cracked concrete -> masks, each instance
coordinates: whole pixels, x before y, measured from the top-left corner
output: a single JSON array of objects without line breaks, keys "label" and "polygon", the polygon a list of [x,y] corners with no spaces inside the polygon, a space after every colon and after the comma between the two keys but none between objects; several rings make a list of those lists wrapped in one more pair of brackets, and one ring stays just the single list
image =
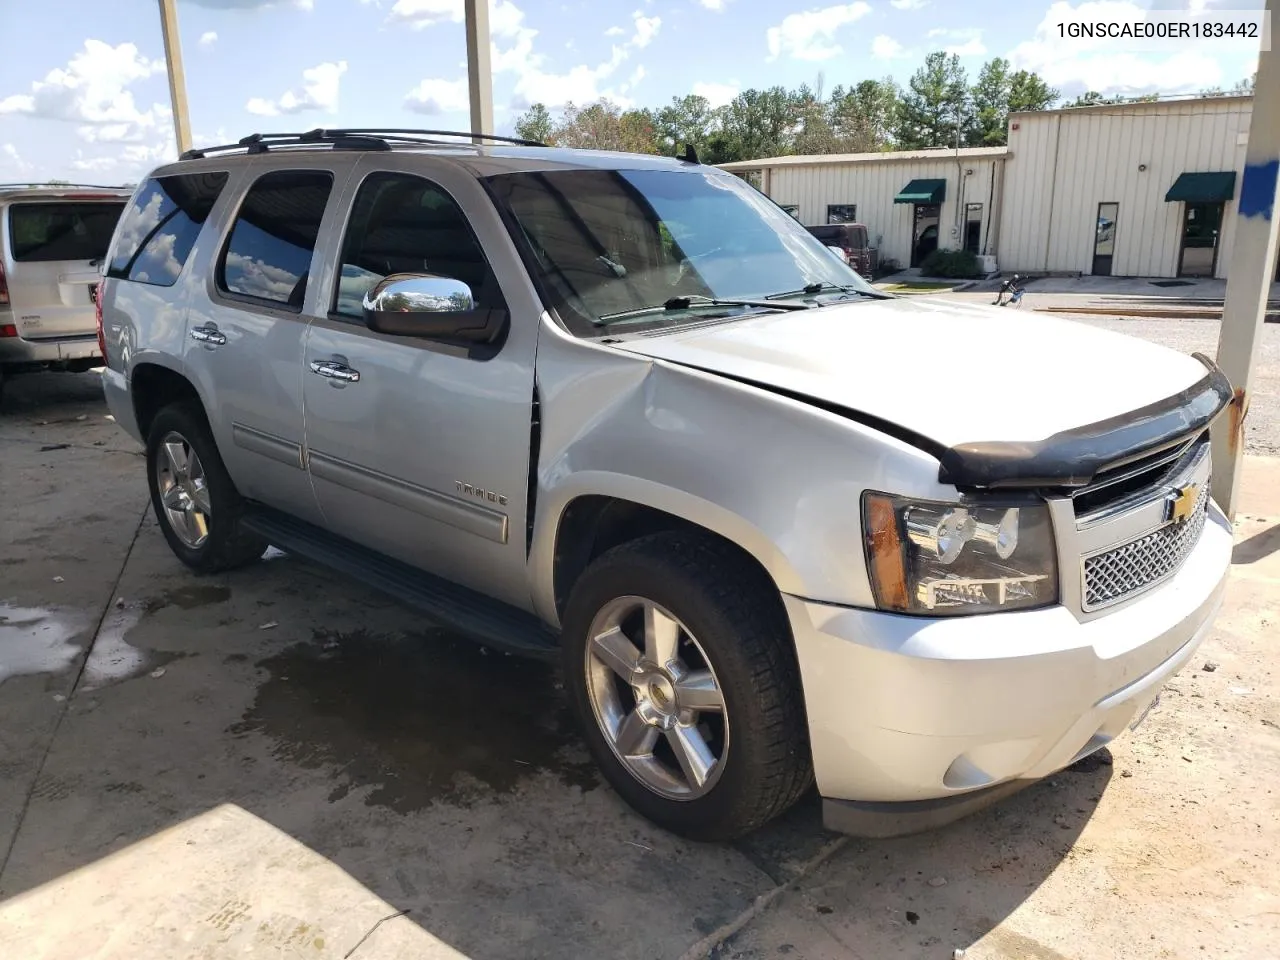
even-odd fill
[{"label": "cracked concrete", "polygon": [[1145,724],[1105,755],[939,833],[889,842],[846,841],[821,831],[814,797],[769,829],[736,845],[695,845],[667,835],[630,812],[596,776],[566,716],[557,676],[545,666],[483,652],[375,593],[283,555],[236,574],[196,579],[172,557],[148,512],[141,458],[106,416],[94,375],[15,378],[0,416],[0,602],[27,611],[18,629],[31,631],[32,610],[56,621],[64,650],[42,671],[7,677],[0,689],[0,955],[32,960],[200,957],[439,958],[949,957],[958,946],[972,958],[1265,956],[1277,940],[1280,896],[1265,866],[1278,852],[1280,733],[1273,645],[1280,608],[1280,461],[1249,457],[1234,577],[1218,630]]}]

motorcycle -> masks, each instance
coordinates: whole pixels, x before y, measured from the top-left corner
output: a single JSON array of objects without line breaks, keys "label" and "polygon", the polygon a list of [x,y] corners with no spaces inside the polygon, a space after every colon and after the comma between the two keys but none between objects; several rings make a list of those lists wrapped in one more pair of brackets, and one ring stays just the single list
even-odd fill
[{"label": "motorcycle", "polygon": [[1021,302],[1025,291],[1020,282],[1020,277],[1016,274],[1001,283],[996,301],[992,301],[994,306],[1003,306],[1012,305],[1016,307],[1021,307]]}]

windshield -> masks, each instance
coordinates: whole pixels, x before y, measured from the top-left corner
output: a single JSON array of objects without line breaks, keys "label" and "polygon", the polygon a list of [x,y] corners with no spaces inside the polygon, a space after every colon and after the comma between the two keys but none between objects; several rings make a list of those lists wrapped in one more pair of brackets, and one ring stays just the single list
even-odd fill
[{"label": "windshield", "polygon": [[[516,241],[527,246],[563,322],[578,336],[599,336],[615,325],[601,320],[686,298],[758,300],[782,293],[804,296],[804,288],[817,285],[872,290],[848,265],[769,199],[737,177],[708,169],[684,170],[562,170],[497,175],[487,180],[498,203],[507,209],[517,229]],[[706,319],[706,309],[660,313],[627,321],[626,330]],[[755,312],[761,307],[717,307],[719,314]]]}]

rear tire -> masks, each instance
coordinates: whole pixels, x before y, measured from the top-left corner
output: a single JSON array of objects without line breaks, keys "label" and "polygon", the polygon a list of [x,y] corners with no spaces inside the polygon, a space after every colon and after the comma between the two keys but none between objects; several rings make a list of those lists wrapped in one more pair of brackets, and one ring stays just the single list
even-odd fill
[{"label": "rear tire", "polygon": [[564,614],[564,668],[572,705],[593,757],[612,786],[638,812],[671,832],[699,841],[729,840],[750,833],[789,808],[811,786],[812,772],[801,686],[788,621],[774,585],[756,565],[728,545],[697,535],[667,532],[644,537],[609,550],[590,565],[572,589]]},{"label": "rear tire", "polygon": [[202,408],[196,402],[184,401],[165,406],[154,418],[148,436],[146,455],[149,486],[156,518],[171,549],[184,564],[200,573],[214,573],[239,567],[260,559],[269,544],[240,526],[245,506],[220,457]]}]

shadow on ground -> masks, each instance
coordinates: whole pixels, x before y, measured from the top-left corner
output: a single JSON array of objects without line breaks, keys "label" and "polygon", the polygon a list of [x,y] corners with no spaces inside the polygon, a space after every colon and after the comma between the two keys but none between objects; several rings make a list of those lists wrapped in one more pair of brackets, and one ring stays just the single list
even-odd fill
[{"label": "shadow on ground", "polygon": [[[6,569],[0,600],[84,619],[68,640],[87,652],[58,673],[11,678],[0,687],[0,718],[31,729],[30,761],[11,771],[25,806],[0,882],[0,898],[32,890],[223,804],[235,804],[302,842],[469,958],[675,957],[736,919],[760,897],[808,872],[834,839],[822,830],[816,796],[749,840],[731,845],[697,845],[664,833],[629,811],[598,778],[572,726],[554,668],[490,652],[434,628],[415,613],[315,566],[280,555],[231,575],[196,579],[174,560],[145,508],[144,474],[136,457],[91,449],[97,439],[120,440],[99,404],[84,395],[78,401],[22,406],[5,417],[0,457],[56,479],[59,507],[12,498],[7,505],[25,513],[4,553],[22,561]],[[1068,772],[962,824],[918,839],[844,844],[804,885],[813,918],[858,940],[854,956],[916,956],[922,947],[977,939],[1010,913],[1064,858],[1107,781],[1109,767],[1095,760],[1093,768]],[[54,556],[83,555],[86,572],[73,586],[53,582]],[[76,517],[104,510],[103,484],[121,503],[99,516],[109,529],[88,536]],[[76,431],[76,447],[42,450],[67,432]]]}]

